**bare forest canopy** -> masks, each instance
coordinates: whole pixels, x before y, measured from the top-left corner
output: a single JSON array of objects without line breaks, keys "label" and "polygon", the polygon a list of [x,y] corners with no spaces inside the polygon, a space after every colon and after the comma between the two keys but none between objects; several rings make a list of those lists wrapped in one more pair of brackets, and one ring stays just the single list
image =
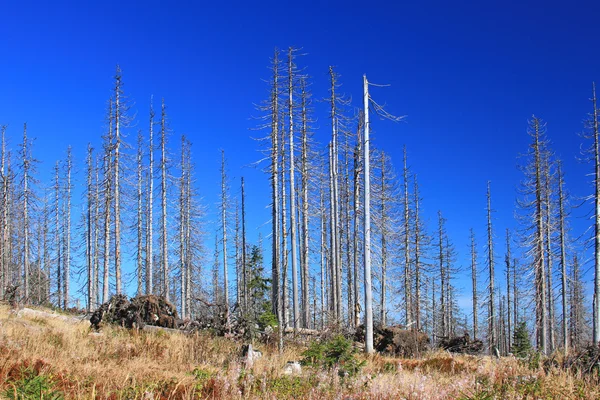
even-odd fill
[{"label": "bare forest canopy", "polygon": [[[252,243],[248,238],[246,189],[244,179],[234,182],[228,177],[226,155],[222,153],[220,188],[210,189],[219,192],[218,227],[209,231],[204,217],[207,207],[200,199],[195,177],[203,172],[195,166],[190,138],[171,133],[165,100],[152,102],[146,115],[132,113],[124,88],[121,69],[117,66],[106,110],[105,131],[99,147],[68,149],[66,158],[52,165],[51,180],[40,181],[34,145],[25,124],[17,147],[7,147],[7,134],[17,141],[17,129],[2,126],[0,220],[0,298],[67,309],[77,306],[92,311],[115,294],[133,291],[137,294],[158,294],[174,304],[182,318],[195,318],[206,303],[224,307],[226,316],[230,312],[253,313],[258,318],[270,312],[282,327],[321,329],[333,325],[357,328],[370,313],[375,325],[401,324],[408,329],[424,332],[435,342],[469,333],[473,339],[483,339],[486,347],[509,353],[516,325],[525,320],[538,348],[545,353],[600,341],[599,307],[585,289],[583,264],[585,243],[591,235],[568,234],[573,200],[569,198],[561,164],[545,134],[545,122],[533,115],[528,122],[529,144],[519,162],[522,175],[515,212],[520,228],[499,233],[493,225],[494,187],[488,182],[484,252],[479,251],[475,230],[471,229],[468,265],[458,264],[458,251],[448,233],[443,209],[433,218],[424,216],[417,171],[411,170],[406,147],[395,168],[388,153],[365,140],[370,129],[369,115],[401,120],[384,109],[385,89],[376,89],[380,102],[369,96],[367,78],[360,108],[355,108],[340,90],[341,80],[334,67],[329,67],[329,91],[324,102],[315,102],[298,50],[275,51],[271,61],[267,96],[257,107],[256,146],[263,158],[257,161],[270,188],[268,235]],[[600,292],[600,159],[598,137],[598,111],[594,88],[581,146],[589,148],[589,172],[594,174],[594,217],[589,228],[594,242],[594,294]],[[318,124],[328,137],[326,144],[315,141],[315,110],[318,106],[329,116]],[[85,152],[85,164],[74,166],[73,151]],[[81,208],[73,208],[74,194],[82,192]],[[459,293],[468,293],[470,304],[459,303]]]}]

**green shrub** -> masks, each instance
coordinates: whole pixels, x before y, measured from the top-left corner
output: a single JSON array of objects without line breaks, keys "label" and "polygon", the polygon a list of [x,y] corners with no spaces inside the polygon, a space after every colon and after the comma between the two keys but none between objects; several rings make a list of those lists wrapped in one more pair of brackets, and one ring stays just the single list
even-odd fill
[{"label": "green shrub", "polygon": [[305,396],[313,386],[313,382],[308,379],[298,376],[285,376],[276,377],[269,381],[268,383],[270,391],[279,399],[288,398],[300,398]]},{"label": "green shrub", "polygon": [[27,367],[21,370],[19,378],[7,381],[8,388],[4,390],[1,397],[13,400],[32,399],[61,400],[65,398],[59,391],[53,390],[54,383],[51,376],[39,373],[32,368]]},{"label": "green shrub", "polygon": [[204,369],[198,367],[193,370],[192,374],[193,374],[196,380],[195,388],[195,392],[198,394],[202,393],[205,386],[208,381],[213,377],[213,373]]},{"label": "green shrub", "polygon": [[328,341],[324,342],[315,342],[311,343],[308,349],[302,353],[304,358],[300,362],[305,365],[330,369],[336,367],[339,369],[340,376],[351,376],[357,373],[364,365],[366,361],[358,361],[356,358],[356,350],[351,341],[342,336],[341,334]]}]

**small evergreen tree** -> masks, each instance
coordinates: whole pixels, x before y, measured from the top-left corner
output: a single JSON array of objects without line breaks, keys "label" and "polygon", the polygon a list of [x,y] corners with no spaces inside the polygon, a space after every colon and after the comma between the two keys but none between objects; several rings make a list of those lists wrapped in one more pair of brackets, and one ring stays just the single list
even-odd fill
[{"label": "small evergreen tree", "polygon": [[531,343],[527,326],[525,321],[521,321],[517,326],[514,332],[513,339],[513,344],[511,348],[511,352],[518,357],[525,357],[529,355],[532,349]]},{"label": "small evergreen tree", "polygon": [[247,325],[246,330],[248,339],[254,338],[257,334],[256,330],[257,326],[262,332],[268,327],[277,327],[277,319],[271,310],[272,306],[268,296],[271,289],[271,280],[265,277],[262,251],[258,246],[254,245],[251,250],[246,270],[248,274],[247,280],[248,300],[248,308],[243,318]]}]

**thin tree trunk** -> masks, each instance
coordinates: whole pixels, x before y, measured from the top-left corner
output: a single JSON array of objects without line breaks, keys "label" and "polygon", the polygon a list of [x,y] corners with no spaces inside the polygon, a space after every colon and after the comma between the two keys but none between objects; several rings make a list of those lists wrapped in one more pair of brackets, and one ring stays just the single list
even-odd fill
[{"label": "thin tree trunk", "polygon": [[93,296],[94,275],[93,254],[92,211],[93,205],[93,149],[89,143],[86,161],[87,167],[87,191],[86,196],[87,200],[86,215],[86,253],[87,275],[87,306],[86,308],[87,312],[92,312],[94,299]]},{"label": "thin tree trunk", "polygon": [[308,326],[308,322],[310,317],[310,311],[308,306],[309,298],[309,286],[308,282],[309,276],[309,234],[308,181],[308,102],[305,79],[302,77],[300,82],[301,86],[302,101],[301,108],[302,125],[301,134],[302,147],[301,154],[301,170],[302,178],[301,182],[302,202],[302,228],[301,226],[302,240],[301,249],[302,255],[301,260],[302,264],[301,267],[303,279],[302,280],[302,302],[305,306],[304,313],[305,326]]},{"label": "thin tree trunk", "polygon": [[243,299],[244,309],[247,313],[248,307],[248,289],[247,285],[246,256],[246,234],[245,211],[245,190],[244,179],[242,176],[241,181],[241,196],[242,218],[242,252],[241,256],[242,260],[242,280],[243,288],[242,293]]},{"label": "thin tree trunk", "polygon": [[223,258],[224,302],[227,325],[229,325],[229,302],[228,279],[228,266],[227,243],[227,194],[226,183],[225,160],[224,150],[222,150],[221,180],[221,196],[222,240]]},{"label": "thin tree trunk", "polygon": [[478,331],[478,304],[477,281],[477,255],[476,250],[475,235],[472,227],[470,231],[471,245],[471,264],[472,286],[473,324],[473,340],[477,339]]},{"label": "thin tree trunk", "polygon": [[510,274],[511,264],[510,266],[511,259],[510,236],[509,230],[507,227],[506,232],[506,256],[505,260],[506,268],[506,289],[507,293],[506,297],[507,305],[507,352],[510,351],[511,345],[511,334],[512,330],[511,311],[511,285]]},{"label": "thin tree trunk", "polygon": [[382,151],[381,158],[381,220],[381,269],[382,267],[381,276],[381,280],[380,319],[381,325],[386,327],[387,323],[386,295],[387,261],[388,256],[387,251],[387,225],[386,192],[386,163],[385,165],[386,155]]},{"label": "thin tree trunk", "polygon": [[569,354],[569,347],[568,336],[569,338],[567,315],[567,277],[566,254],[565,212],[564,207],[565,197],[563,189],[564,181],[561,165],[560,162],[557,167],[558,179],[559,224],[560,240],[560,252],[561,274],[561,287],[562,309],[562,329],[563,349],[565,354]]},{"label": "thin tree trunk", "polygon": [[592,96],[593,110],[593,119],[592,123],[594,142],[594,168],[595,172],[594,181],[595,188],[594,197],[595,210],[594,221],[594,235],[595,253],[594,276],[593,314],[593,343],[596,344],[600,343],[600,255],[600,148],[599,135],[598,112],[596,101],[595,84],[594,82]]},{"label": "thin tree trunk", "polygon": [[288,109],[289,127],[288,131],[289,137],[289,166],[290,202],[290,228],[291,250],[292,274],[293,310],[293,325],[296,330],[300,327],[300,318],[298,292],[298,278],[297,255],[296,228],[296,209],[295,186],[295,172],[294,127],[293,96],[293,49],[289,47],[288,56]]},{"label": "thin tree trunk", "polygon": [[404,268],[403,272],[404,284],[404,294],[406,309],[405,324],[408,329],[413,325],[413,313],[412,294],[411,290],[412,286],[412,282],[410,270],[411,261],[410,256],[410,237],[409,204],[408,176],[407,155],[406,145],[403,148],[403,186],[404,196],[403,200],[404,212],[403,220],[404,230]]},{"label": "thin tree trunk", "polygon": [[142,208],[143,200],[143,193],[142,189],[143,183],[142,175],[143,145],[143,137],[140,130],[138,133],[137,164],[137,169],[136,173],[137,177],[137,212],[136,216],[137,230],[137,242],[136,261],[137,283],[137,294],[140,295],[143,293],[144,282],[143,259],[143,239],[144,235],[143,228],[143,212]]},{"label": "thin tree trunk", "polygon": [[168,301],[170,297],[169,276],[168,243],[167,216],[167,177],[166,138],[166,107],[163,98],[161,108],[161,181],[161,212],[162,222],[161,226],[162,242],[162,281],[162,291],[165,298]]},{"label": "thin tree trunk", "polygon": [[121,221],[120,208],[120,157],[121,135],[121,128],[122,106],[120,97],[122,92],[121,85],[121,72],[118,65],[115,80],[115,138],[115,155],[113,168],[114,176],[114,187],[115,229],[115,267],[116,293],[121,295],[122,291],[121,262],[121,232],[120,225]]},{"label": "thin tree trunk", "polygon": [[364,147],[364,172],[365,176],[364,203],[364,254],[365,260],[364,264],[365,296],[365,324],[366,330],[365,345],[365,351],[368,353],[373,353],[373,319],[372,296],[371,269],[371,248],[370,203],[370,149],[369,132],[370,128],[369,121],[369,100],[368,83],[366,75],[363,76],[364,98],[364,112],[365,124]]},{"label": "thin tree trunk", "polygon": [[494,268],[494,260],[493,239],[492,222],[491,215],[492,211],[491,206],[491,196],[490,183],[488,180],[487,191],[487,243],[488,261],[489,283],[488,323],[489,347],[490,353],[492,353],[497,345],[494,296],[495,292],[494,277],[495,277]]},{"label": "thin tree trunk", "polygon": [[354,308],[353,312],[354,316],[354,328],[358,327],[360,324],[360,306],[359,283],[359,238],[360,230],[359,223],[360,201],[360,177],[362,173],[362,140],[361,131],[363,128],[363,120],[364,116],[360,115],[357,130],[357,139],[354,157],[354,190],[353,231],[353,274]]},{"label": "thin tree trunk", "polygon": [[67,154],[67,166],[66,199],[66,214],[65,216],[66,220],[65,245],[66,249],[64,271],[64,309],[68,309],[70,298],[69,294],[70,290],[70,274],[71,252],[71,195],[72,187],[71,183],[72,163],[72,153],[70,145]]},{"label": "thin tree trunk", "polygon": [[154,179],[154,157],[153,132],[154,122],[153,99],[151,96],[150,109],[149,138],[148,151],[149,158],[148,177],[147,220],[146,256],[146,273],[145,280],[146,294],[150,294],[153,293],[153,279],[154,275],[153,258],[153,242],[154,238],[153,229],[154,222],[153,211]]},{"label": "thin tree trunk", "polygon": [[25,302],[29,302],[30,293],[29,280],[30,266],[30,262],[29,258],[30,254],[29,233],[29,219],[28,208],[30,199],[29,186],[29,172],[31,160],[28,155],[29,149],[29,144],[27,138],[27,125],[24,123],[23,143],[22,147],[23,165],[23,182],[24,186],[23,191],[23,224],[24,246],[24,262],[23,266],[24,286],[24,294]]},{"label": "thin tree trunk", "polygon": [[419,193],[417,180],[417,176],[413,174],[414,182],[414,195],[415,217],[414,228],[415,239],[414,258],[415,270],[414,268],[415,290],[414,306],[415,320],[414,328],[417,332],[421,330],[421,247],[420,249],[421,241],[421,226],[419,207]]},{"label": "thin tree trunk", "polygon": [[278,322],[278,345],[280,353],[283,349],[283,331],[284,321],[282,309],[282,301],[280,285],[281,273],[279,259],[280,255],[279,204],[279,130],[279,82],[278,84],[279,68],[278,51],[275,49],[273,61],[273,84],[271,92],[270,106],[271,118],[271,179],[272,243],[272,262],[271,266],[272,286],[272,292],[271,297],[273,308],[273,313],[277,316]]}]

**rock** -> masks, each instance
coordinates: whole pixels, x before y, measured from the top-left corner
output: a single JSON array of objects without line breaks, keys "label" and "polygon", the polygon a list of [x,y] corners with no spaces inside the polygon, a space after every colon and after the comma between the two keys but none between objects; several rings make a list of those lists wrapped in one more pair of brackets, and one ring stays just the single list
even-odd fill
[{"label": "rock", "polygon": [[252,368],[253,365],[255,361],[256,360],[262,357],[262,352],[253,349],[252,344],[247,344],[242,347],[241,360],[245,367],[248,368]]},{"label": "rock", "polygon": [[302,372],[302,368],[299,362],[297,361],[288,361],[286,365],[283,370],[284,375],[290,375],[301,374]]}]

